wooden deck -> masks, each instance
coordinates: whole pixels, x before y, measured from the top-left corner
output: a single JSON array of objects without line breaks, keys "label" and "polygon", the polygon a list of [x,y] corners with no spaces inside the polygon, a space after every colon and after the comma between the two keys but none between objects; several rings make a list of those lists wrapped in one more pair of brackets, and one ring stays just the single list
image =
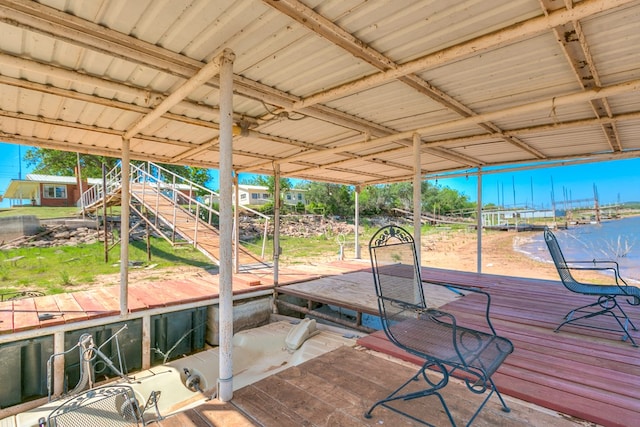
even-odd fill
[{"label": "wooden deck", "polygon": [[[640,349],[620,340],[620,334],[568,326],[556,334],[553,330],[568,310],[585,302],[585,297],[569,293],[559,282],[424,268],[422,277],[426,280],[482,287],[492,295],[492,319],[498,332],[514,342],[515,351],[497,373],[495,379],[503,394],[588,421],[607,426],[634,426],[640,418]],[[0,303],[0,333],[4,334],[109,315],[118,313],[118,286],[90,291],[4,302]],[[343,306],[376,313],[370,269],[366,263],[353,261],[280,269],[279,292],[285,293],[289,287],[292,293],[313,301],[337,301]],[[130,311],[181,304],[191,301],[205,301],[218,296],[217,275],[204,276],[188,280],[170,280],[142,285],[130,284]],[[261,425],[287,425],[264,419],[272,403],[254,388],[252,392],[239,390],[229,410],[241,419],[255,417]],[[234,294],[273,289],[272,270],[266,269],[234,276],[233,283]],[[446,309],[472,325],[482,321],[481,307],[472,295],[441,302]],[[410,356],[398,352],[378,331],[360,340],[358,344],[415,362]],[[284,384],[294,389],[293,397],[275,396],[299,413],[316,409],[307,409],[294,399],[304,385]],[[187,416],[210,418],[226,411],[212,402]],[[348,354],[332,365],[333,370],[354,369]],[[630,306],[627,311],[636,325],[640,326],[640,309]],[[393,378],[393,369],[375,365],[371,370]],[[253,408],[242,400],[256,399],[260,395],[264,406]],[[344,392],[364,395],[370,391],[365,387]],[[38,313],[55,314],[50,320],[38,320]],[[464,389],[459,402],[474,398]],[[339,389],[348,386],[337,383],[341,378],[331,378],[332,384]],[[640,343],[640,332],[634,330],[631,335]],[[204,422],[190,425],[243,425],[239,424],[208,424]],[[237,413],[240,407],[246,414]]]},{"label": "wooden deck", "polygon": [[[512,340],[516,348],[495,376],[499,389],[505,394],[582,419],[608,426],[634,426],[640,418],[640,349],[620,340],[622,334],[566,325],[559,333],[552,332],[570,309],[595,300],[568,292],[559,281],[541,280],[427,268],[423,268],[423,280],[479,287],[489,292],[492,299],[491,318],[498,333]],[[286,286],[279,292],[314,301],[350,308],[362,313],[377,313],[370,269],[365,267],[360,271]],[[483,306],[474,296],[458,297],[432,293],[426,284],[425,293],[430,305],[441,306],[471,326],[483,327]],[[363,346],[417,363],[418,359],[399,350],[389,342],[383,332],[376,332],[358,341]],[[640,308],[628,306],[627,311],[635,325],[640,327]],[[600,325],[614,322],[602,316],[592,320]],[[640,343],[640,331],[632,331],[631,335]],[[356,279],[367,280],[358,284]]]},{"label": "wooden deck", "polygon": [[[119,286],[114,285],[89,290],[0,302],[0,335],[48,327],[104,317],[119,315]],[[164,280],[142,284],[129,283],[128,304],[129,312],[137,312],[162,307],[169,307],[184,304],[209,301],[219,297],[219,275],[211,274],[204,272],[200,277],[173,280],[168,277]],[[232,285],[234,295],[248,294],[257,291],[269,290],[273,288],[273,270],[269,268],[257,268],[233,276]],[[293,283],[303,280],[311,280],[321,277],[320,269],[298,268],[284,268],[280,270],[280,283]]]},{"label": "wooden deck", "polygon": [[[585,420],[607,426],[635,426],[640,418],[640,349],[620,340],[621,334],[571,326],[566,326],[558,333],[552,332],[570,309],[594,300],[570,293],[558,282],[424,268],[423,275],[424,280],[479,286],[491,293],[491,318],[498,333],[512,340],[516,350],[507,359],[494,378],[502,393]],[[455,314],[459,320],[480,327],[483,322],[482,306],[474,296],[467,296],[446,305],[444,309]],[[417,360],[406,354],[401,354],[387,340],[383,333],[378,332],[358,341],[364,346],[399,356],[407,360]],[[636,325],[640,325],[640,309],[631,306],[626,310]],[[631,335],[640,340],[640,332],[634,330]],[[608,321],[600,316],[596,322]]]},{"label": "wooden deck", "polygon": [[[163,427],[206,427],[223,426],[246,427],[250,426],[279,427],[315,426],[320,427],[401,426],[417,426],[421,425],[380,406],[374,410],[371,419],[364,418],[363,414],[378,399],[389,394],[399,384],[415,373],[416,367],[398,363],[363,350],[345,346],[236,391],[231,402],[225,404],[215,401],[166,418],[158,424]],[[474,427],[538,427],[542,426],[565,427],[585,426],[580,421],[569,419],[558,414],[506,397],[511,413],[502,412],[498,401],[490,401],[474,422]],[[454,382],[444,392],[457,424],[464,425],[481,401],[482,396],[471,395],[461,383]],[[409,401],[412,414],[439,426],[450,425],[435,397]]]}]

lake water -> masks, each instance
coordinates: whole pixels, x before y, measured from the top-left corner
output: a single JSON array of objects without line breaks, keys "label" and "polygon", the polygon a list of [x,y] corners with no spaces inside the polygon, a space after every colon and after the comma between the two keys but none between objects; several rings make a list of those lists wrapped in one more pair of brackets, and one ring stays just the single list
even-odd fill
[{"label": "lake water", "polygon": [[[610,220],[597,224],[571,226],[566,230],[553,231],[558,240],[566,260],[614,260],[619,263],[621,276],[628,282],[627,278],[640,284],[640,216],[624,218],[617,220]],[[552,262],[541,232],[527,239],[519,239],[519,243],[515,249],[532,258],[548,262]]]}]

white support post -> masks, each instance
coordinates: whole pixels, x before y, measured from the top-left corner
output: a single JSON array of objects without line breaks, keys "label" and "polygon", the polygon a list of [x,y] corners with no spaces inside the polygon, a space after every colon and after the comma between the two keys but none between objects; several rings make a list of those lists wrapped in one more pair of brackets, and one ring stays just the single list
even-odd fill
[{"label": "white support post", "polygon": [[223,402],[229,402],[233,396],[233,364],[232,349],[233,327],[233,296],[232,281],[233,277],[232,242],[233,223],[232,208],[232,199],[233,161],[232,157],[233,119],[233,63],[235,56],[232,51],[226,49],[219,58],[220,64],[220,132],[219,137],[220,151],[220,232],[219,301],[219,364],[218,399]]},{"label": "white support post", "polygon": [[121,248],[120,259],[120,315],[124,317],[128,314],[128,278],[129,256],[129,215],[130,193],[130,143],[129,139],[123,138],[122,142],[121,177],[121,220],[120,224],[121,234],[120,244]]},{"label": "white support post", "polygon": [[361,259],[361,251],[359,239],[359,198],[361,190],[361,186],[355,186],[355,216],[354,220],[355,236],[355,259]]},{"label": "white support post", "polygon": [[480,273],[482,272],[482,230],[483,226],[482,221],[482,173],[481,168],[478,168],[478,172],[477,175],[478,179],[477,184],[477,272]]},{"label": "white support post", "polygon": [[413,192],[414,239],[416,248],[416,253],[418,261],[418,265],[421,266],[421,187],[422,176],[421,169],[421,152],[420,148],[421,142],[419,134],[415,133],[413,135],[413,157],[414,163]]},{"label": "white support post", "polygon": [[279,243],[280,223],[280,166],[276,162],[274,173],[274,233],[273,254],[274,276],[274,286],[278,285],[280,245]]}]

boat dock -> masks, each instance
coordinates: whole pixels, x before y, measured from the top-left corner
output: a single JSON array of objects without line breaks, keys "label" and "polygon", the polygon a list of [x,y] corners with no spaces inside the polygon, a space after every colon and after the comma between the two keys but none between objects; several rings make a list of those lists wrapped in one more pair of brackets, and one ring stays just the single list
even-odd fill
[{"label": "boat dock", "polygon": [[[552,332],[569,307],[582,304],[586,297],[570,293],[557,281],[473,273],[423,267],[426,295],[428,300],[472,324],[482,317],[472,299],[456,294],[434,294],[429,291],[428,281],[480,287],[492,296],[491,317],[497,332],[513,341],[516,349],[494,377],[504,395],[597,424],[622,427],[634,424],[640,416],[640,382],[640,360],[638,350],[613,333],[567,326],[559,333]],[[303,425],[308,422],[318,425],[356,425],[357,415],[364,406],[394,384],[396,364],[391,370],[388,360],[372,356],[365,349],[398,358],[409,366],[418,361],[393,347],[381,332],[375,332],[360,339],[357,348],[330,353],[237,391],[232,402],[224,405],[213,402],[161,421],[163,426],[185,425],[188,418],[210,420],[190,424],[208,426],[220,416],[237,417],[263,425]],[[377,313],[369,264],[363,261],[337,261],[328,264],[281,269],[281,283],[276,287],[265,270],[234,276],[234,299],[277,295],[276,306],[289,309],[293,303],[310,315],[327,313],[322,307],[331,306],[349,312],[349,321],[357,323],[364,316]],[[1,309],[2,340],[34,334],[41,336],[74,323],[79,325],[116,318],[113,287],[80,293],[2,302]],[[198,280],[166,280],[138,289],[135,284],[130,287],[133,305],[131,316],[144,316],[163,310],[214,304],[217,296],[216,275]],[[348,409],[333,403],[331,390],[350,404]],[[530,417],[530,407],[513,412],[508,417]],[[640,324],[640,313],[632,307],[627,311],[635,324]],[[38,320],[38,313],[59,313],[54,319]],[[315,418],[335,416],[324,424]],[[385,413],[384,424],[394,424]],[[633,338],[640,339],[640,332],[632,331]],[[529,425],[510,421],[507,425]],[[481,419],[494,417],[483,412]],[[453,406],[464,405],[460,399]],[[328,405],[335,409],[325,413]]]}]

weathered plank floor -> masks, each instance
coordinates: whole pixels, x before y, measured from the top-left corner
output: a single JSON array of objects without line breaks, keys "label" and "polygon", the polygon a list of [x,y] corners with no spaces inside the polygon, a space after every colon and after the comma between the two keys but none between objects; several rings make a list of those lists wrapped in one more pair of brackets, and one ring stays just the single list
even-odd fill
[{"label": "weathered plank floor", "polygon": [[[236,426],[295,427],[304,426],[333,427],[382,426],[416,426],[420,424],[383,407],[376,408],[371,419],[364,418],[363,414],[376,400],[387,395],[416,371],[415,365],[402,364],[360,349],[344,347],[294,367],[236,391],[232,403],[222,404],[215,401],[167,418],[160,423],[164,427],[184,426],[189,427]],[[536,426],[573,427],[586,425],[578,421],[569,419],[551,411],[544,410],[514,399],[506,398],[511,410],[510,414],[503,412],[497,399],[492,398],[474,422],[473,426]],[[461,383],[452,383],[444,393],[457,424],[464,425],[483,397],[469,393]],[[438,426],[450,425],[436,397],[428,397],[404,403],[414,415]]]},{"label": "weathered plank floor", "polygon": [[[599,424],[620,427],[636,425],[640,416],[640,349],[620,340],[622,334],[566,325],[559,333],[552,332],[570,309],[592,301],[594,297],[587,297],[568,292],[559,282],[431,269],[424,269],[423,279],[442,282],[481,286],[492,295],[491,318],[498,333],[514,341],[515,350],[493,378],[503,393],[567,414]],[[480,327],[484,323],[482,306],[474,296],[467,296],[448,304],[444,308],[466,324]],[[386,339],[383,333],[379,332],[359,340],[362,345],[412,360],[416,359],[400,353]],[[636,325],[640,326],[640,308],[629,306],[626,310]],[[610,320],[601,316],[592,320],[601,326]],[[632,331],[631,335],[640,343],[640,331]]]},{"label": "weathered plank floor", "polygon": [[[492,294],[492,318],[499,333],[512,340],[516,349],[494,378],[503,393],[566,414],[607,426],[635,426],[640,416],[640,349],[620,340],[619,334],[567,326],[558,333],[552,331],[570,308],[578,306],[589,300],[582,296],[569,293],[558,281],[541,280],[425,268],[422,275],[425,280],[483,287]],[[0,303],[0,335],[27,329],[38,328],[118,313],[117,295],[108,289],[95,290]],[[373,295],[373,285],[367,264],[362,262],[336,262],[326,266],[302,266],[298,269],[282,269],[280,283],[294,283],[334,274],[331,280],[317,283],[331,286],[320,286],[318,295],[314,295],[314,286],[304,286],[296,290],[312,299],[328,295],[344,304],[373,311],[369,299],[361,297],[368,287]],[[136,311],[151,307],[211,298],[218,293],[216,276],[188,281],[170,280],[139,289],[135,285],[130,288],[130,311]],[[273,287],[272,272],[258,270],[245,275],[234,276],[234,294]],[[471,297],[464,297],[447,302],[446,309],[472,324],[481,321],[480,305]],[[235,423],[211,424],[210,417],[217,419],[228,410],[234,420],[242,418],[232,406],[213,407],[213,402],[191,415],[207,423],[183,425],[244,425]],[[392,354],[397,353],[380,332],[362,340],[361,344]],[[345,279],[344,287],[355,285],[346,273],[351,273],[365,284],[351,293],[339,294],[341,278]],[[636,325],[640,327],[640,311],[638,307],[630,307],[626,310]],[[53,313],[61,315],[48,320],[38,320],[38,313]],[[631,335],[640,343],[640,332],[634,331]],[[343,369],[341,360],[331,369]]]}]

